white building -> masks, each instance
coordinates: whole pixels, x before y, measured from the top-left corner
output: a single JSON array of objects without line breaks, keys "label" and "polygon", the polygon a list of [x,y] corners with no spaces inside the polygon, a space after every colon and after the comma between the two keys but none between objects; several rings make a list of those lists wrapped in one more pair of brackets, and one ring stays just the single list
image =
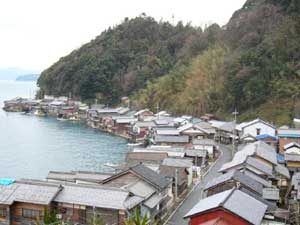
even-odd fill
[{"label": "white building", "polygon": [[240,134],[240,136],[249,134],[250,135],[254,137],[255,137],[258,135],[267,134],[272,136],[276,136],[277,131],[275,126],[269,123],[258,118],[252,121],[239,124],[236,127]]}]

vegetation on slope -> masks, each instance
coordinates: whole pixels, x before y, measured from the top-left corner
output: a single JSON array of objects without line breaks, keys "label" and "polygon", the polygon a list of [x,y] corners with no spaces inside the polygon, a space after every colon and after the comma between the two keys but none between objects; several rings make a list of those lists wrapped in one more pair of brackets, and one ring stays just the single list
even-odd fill
[{"label": "vegetation on slope", "polygon": [[104,32],[94,40],[71,53],[43,72],[38,82],[43,93],[58,95],[68,95],[70,91],[73,96],[78,96],[85,100],[97,98],[106,103],[117,103],[121,96],[131,96],[134,104],[140,107],[149,107],[154,109],[158,106],[176,113],[186,113],[198,116],[206,112],[216,113],[222,117],[228,116],[236,108],[241,112],[241,119],[249,119],[259,116],[278,124],[290,123],[293,116],[299,116],[300,80],[300,6],[299,0],[248,0],[242,8],[234,13],[228,24],[222,28],[215,24],[203,30],[179,23],[175,26],[165,22],[157,22],[152,18],[144,15],[130,20],[126,19],[119,25]]}]

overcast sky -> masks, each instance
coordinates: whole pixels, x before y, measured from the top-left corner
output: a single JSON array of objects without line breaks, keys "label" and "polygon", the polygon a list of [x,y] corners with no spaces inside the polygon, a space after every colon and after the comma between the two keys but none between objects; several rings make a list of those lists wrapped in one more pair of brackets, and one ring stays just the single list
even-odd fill
[{"label": "overcast sky", "polygon": [[134,17],[139,15],[144,12],[158,20],[162,19],[172,22],[172,15],[174,15],[175,22],[181,20],[185,23],[190,22],[196,26],[203,26],[215,22],[223,26],[228,21],[234,11],[240,8],[246,0],[134,0],[110,0],[106,1],[100,0],[0,0],[0,68],[15,67],[42,71],[58,60],[61,57],[68,54],[74,49],[89,41],[99,34],[108,27],[118,24],[126,17]]}]

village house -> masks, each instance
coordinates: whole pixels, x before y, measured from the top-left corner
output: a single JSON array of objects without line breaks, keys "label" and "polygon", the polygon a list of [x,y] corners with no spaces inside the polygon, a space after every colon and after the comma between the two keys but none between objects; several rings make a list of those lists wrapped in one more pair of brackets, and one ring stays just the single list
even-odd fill
[{"label": "village house", "polygon": [[289,154],[299,154],[300,156],[300,144],[295,142],[290,142],[292,143],[289,143],[283,146],[284,152],[284,153]]},{"label": "village house", "polygon": [[209,156],[208,155],[208,151],[205,149],[192,149],[188,148],[190,149],[185,149],[185,158],[191,159],[195,167],[206,167],[208,164],[208,160]]},{"label": "village house", "polygon": [[138,196],[142,198],[140,206],[142,216],[143,215],[148,214],[151,221],[158,220],[164,218],[168,209],[172,203],[173,198],[172,189],[172,182],[163,176],[157,173],[143,165],[139,164],[121,172],[114,175],[102,181],[102,185],[110,187],[114,187],[123,189],[128,191],[134,195]]},{"label": "village house", "polygon": [[101,186],[70,184],[64,184],[61,192],[54,198],[55,207],[58,213],[56,217],[63,219],[63,220],[72,224],[90,224],[94,218],[101,218],[105,224],[125,225],[125,219],[135,206],[136,207],[142,199],[136,196],[131,196],[128,191],[117,188],[113,188]]},{"label": "village house", "polygon": [[245,122],[237,125],[236,127],[240,134],[240,136],[247,134],[249,134],[254,137],[258,136],[259,135],[266,134],[271,136],[275,136],[277,135],[277,131],[275,126],[261,119],[258,118],[254,120],[249,122]]},{"label": "village house", "polygon": [[216,133],[215,138],[214,136],[215,141],[225,144],[233,143],[232,142],[233,137],[234,139],[234,135],[236,128],[236,124],[233,120],[232,122],[219,122],[221,123],[213,122],[211,123],[213,127],[217,128],[216,129]]},{"label": "village house", "polygon": [[284,154],[284,146],[288,144],[293,142],[298,143],[300,143],[300,129],[280,129],[278,130],[279,146],[279,152],[282,154]]},{"label": "village house", "polygon": [[217,145],[214,140],[210,139],[194,139],[192,143],[193,144],[193,148],[197,150],[206,150],[211,158],[215,158],[217,153]]},{"label": "village house", "polygon": [[132,125],[130,131],[129,129],[129,134],[131,137],[131,139],[137,142],[138,141],[142,141],[149,133],[151,129],[157,126],[154,121],[137,121]]},{"label": "village house", "polygon": [[252,143],[257,141],[255,136],[253,136],[250,134],[244,134],[239,138],[239,142],[242,144],[247,144]]},{"label": "village house", "polygon": [[232,189],[208,197],[199,201],[184,217],[190,219],[190,225],[198,225],[202,224],[209,225],[219,224],[230,225],[261,225],[263,219],[268,207],[263,203],[249,195],[237,189]]},{"label": "village house", "polygon": [[62,189],[61,185],[57,184],[51,184],[44,182],[38,182],[27,180],[20,180],[7,185],[0,185],[0,225],[29,225],[36,224],[37,220],[43,221],[44,216],[46,210],[50,211],[54,208],[53,200],[58,194]]},{"label": "village house", "polygon": [[235,187],[241,187],[246,189],[260,196],[264,195],[263,194],[263,185],[254,179],[241,172],[238,170],[232,170],[208,182],[204,189],[207,193],[207,197],[224,191],[229,190]]},{"label": "village house", "polygon": [[187,159],[169,158],[165,158],[159,168],[160,174],[171,179],[173,183],[173,192],[176,198],[177,197],[179,196],[186,191],[188,187],[190,187],[193,181],[193,164],[191,160]]},{"label": "village house", "polygon": [[298,154],[293,154],[285,153],[284,155],[286,163],[287,168],[291,171],[294,172],[300,172],[300,155]]}]

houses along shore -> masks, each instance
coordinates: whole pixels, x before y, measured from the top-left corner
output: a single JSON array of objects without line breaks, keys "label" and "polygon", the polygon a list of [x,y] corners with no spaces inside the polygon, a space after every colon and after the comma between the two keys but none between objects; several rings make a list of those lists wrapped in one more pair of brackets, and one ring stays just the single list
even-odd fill
[{"label": "houses along shore", "polygon": [[91,127],[124,137],[138,144],[132,144],[132,149],[127,155],[125,162],[118,165],[110,165],[114,172],[108,173],[84,171],[52,171],[42,180],[10,180],[0,179],[0,225],[35,223],[37,216],[42,222],[47,210],[55,213],[57,218],[72,224],[88,224],[95,216],[101,218],[107,224],[124,224],[124,219],[132,215],[135,208],[139,208],[142,215],[147,215],[151,222],[158,221],[164,222],[180,202],[185,200],[190,190],[201,182],[204,175],[215,169],[213,165],[222,152],[222,145],[232,146],[232,161],[224,164],[218,171],[219,175],[207,183],[203,183],[205,196],[183,216],[192,224],[214,224],[218,222],[224,224],[299,224],[300,182],[300,129],[276,126],[259,118],[245,123],[238,124],[234,121],[219,121],[211,113],[198,118],[186,115],[175,117],[164,111],[154,113],[147,109],[135,111],[125,107],[110,108],[100,105],[87,106],[77,101],[47,96],[43,100],[15,99],[5,102],[4,110],[31,113],[38,116],[54,116],[61,120],[81,120]]}]

